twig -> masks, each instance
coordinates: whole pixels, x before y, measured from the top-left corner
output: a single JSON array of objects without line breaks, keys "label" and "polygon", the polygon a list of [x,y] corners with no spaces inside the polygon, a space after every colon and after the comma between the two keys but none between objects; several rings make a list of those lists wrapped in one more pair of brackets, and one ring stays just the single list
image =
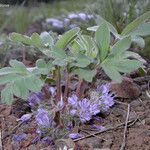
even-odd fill
[{"label": "twig", "polygon": [[102,140],[107,141],[106,139],[102,138],[101,138],[98,136],[94,134],[82,129],[82,131],[80,128],[81,131],[87,133],[87,134],[95,137]]},{"label": "twig", "polygon": [[21,126],[24,122],[21,122],[13,128],[10,132],[3,136],[2,135],[2,140],[3,140],[12,134],[17,128]]},{"label": "twig", "polygon": [[2,141],[2,133],[0,129],[0,150],[3,150]]},{"label": "twig", "polygon": [[126,145],[126,141],[127,131],[128,123],[130,111],[130,104],[128,104],[127,113],[125,124],[123,138],[123,140],[120,150],[124,150]]},{"label": "twig", "polygon": [[[104,130],[96,132],[90,135],[85,136],[74,140],[72,141],[76,142],[80,140],[84,140],[83,139],[91,137],[98,134],[106,132],[112,130],[116,130],[116,129],[121,127],[125,125],[125,123],[121,123],[113,127],[109,127]],[[138,120],[138,118],[130,120],[126,123],[128,124],[132,123],[132,125],[134,125]],[[134,124],[133,123],[134,121]],[[131,126],[131,125],[130,124],[130,126]]]}]

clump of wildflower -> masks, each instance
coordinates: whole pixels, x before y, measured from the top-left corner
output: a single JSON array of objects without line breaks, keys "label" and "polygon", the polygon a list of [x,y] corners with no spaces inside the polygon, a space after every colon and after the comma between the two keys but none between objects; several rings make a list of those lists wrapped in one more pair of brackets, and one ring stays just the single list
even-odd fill
[{"label": "clump of wildflower", "polygon": [[39,102],[40,104],[42,97],[43,99],[43,93],[41,92],[35,92],[31,93],[28,99],[29,105],[32,107],[36,107],[34,106],[39,105]]},{"label": "clump of wildflower", "polygon": [[78,116],[80,118],[81,122],[85,122],[90,120],[91,119],[93,115],[95,115],[100,112],[98,104],[94,103],[91,103],[91,101],[85,98],[79,101],[78,100],[77,96],[76,95],[72,95],[72,96],[68,98],[68,104],[71,106],[70,113],[72,116]]},{"label": "clump of wildflower", "polygon": [[40,128],[51,128],[53,123],[53,119],[51,114],[45,109],[44,108],[40,108],[37,110],[36,121],[37,123]]}]

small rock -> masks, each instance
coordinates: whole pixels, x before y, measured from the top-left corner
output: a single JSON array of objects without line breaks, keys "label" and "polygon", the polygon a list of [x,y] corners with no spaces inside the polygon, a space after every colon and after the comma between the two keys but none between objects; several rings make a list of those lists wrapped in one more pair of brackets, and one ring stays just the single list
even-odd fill
[{"label": "small rock", "polygon": [[117,97],[124,98],[133,98],[131,99],[136,98],[138,98],[141,94],[141,90],[137,84],[135,84],[131,78],[123,77],[123,79],[121,83],[116,83],[112,82],[111,84],[111,88],[112,92],[113,92],[115,93]]}]

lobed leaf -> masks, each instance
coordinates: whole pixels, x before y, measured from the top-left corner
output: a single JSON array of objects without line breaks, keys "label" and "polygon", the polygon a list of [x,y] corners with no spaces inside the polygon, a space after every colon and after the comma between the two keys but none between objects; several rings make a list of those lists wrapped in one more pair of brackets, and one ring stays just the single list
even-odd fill
[{"label": "lobed leaf", "polygon": [[96,74],[96,70],[85,69],[77,68],[79,69],[75,69],[73,72],[73,73],[78,75],[79,77],[80,78],[81,78],[89,82],[92,82],[93,78],[93,76],[94,78]]}]

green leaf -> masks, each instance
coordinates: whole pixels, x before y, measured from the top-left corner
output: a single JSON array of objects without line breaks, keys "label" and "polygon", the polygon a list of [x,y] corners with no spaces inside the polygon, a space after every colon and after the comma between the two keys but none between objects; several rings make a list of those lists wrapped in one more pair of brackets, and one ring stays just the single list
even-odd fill
[{"label": "green leaf", "polygon": [[54,45],[54,38],[53,40],[52,36],[49,36],[51,35],[47,32],[42,32],[40,36],[45,46],[50,46]]},{"label": "green leaf", "polygon": [[[110,23],[100,16],[99,15],[99,19],[98,17],[100,24],[98,25],[104,24],[102,23],[106,23],[109,29],[109,30],[115,37],[120,39],[120,36],[114,26]],[[91,31],[95,31],[100,27],[98,26],[95,26],[87,28],[87,30]]]},{"label": "green leaf", "polygon": [[20,78],[20,75],[14,74],[6,74],[8,75],[4,75],[0,76],[0,84],[3,85],[1,84],[11,83],[13,81],[11,80],[16,80]]},{"label": "green leaf", "polygon": [[9,65],[10,63],[10,66],[19,70],[23,72],[27,72],[26,66],[21,62],[16,60],[10,60]]},{"label": "green leaf", "polygon": [[[2,101],[6,102],[7,103],[11,103],[12,101],[13,95],[14,95],[23,99],[26,99],[28,95],[29,91],[34,92],[40,91],[43,85],[43,82],[37,74],[34,74],[34,71],[30,71],[26,68],[24,64],[16,60],[11,60],[10,63],[11,67],[8,67],[0,69],[0,84],[7,84],[5,88],[3,89],[2,94]],[[41,67],[43,66],[42,62],[40,62],[38,63],[39,67]]]},{"label": "green leaf", "polygon": [[142,63],[146,63],[146,60],[145,60],[137,53],[129,51],[126,51],[124,55],[125,57],[126,58],[130,58],[128,57],[136,59],[142,62]]},{"label": "green leaf", "polygon": [[51,50],[51,57],[55,59],[59,59],[57,58],[62,59],[63,59],[67,57],[67,56],[64,50],[56,48],[52,49],[54,50]]},{"label": "green leaf", "polygon": [[106,63],[105,65],[105,63],[101,65],[103,69],[106,74],[111,80],[116,82],[119,83],[123,80],[122,79],[121,75],[117,70],[115,66],[111,66],[111,65]]},{"label": "green leaf", "polygon": [[124,73],[129,73],[133,71],[138,69],[138,68],[142,67],[142,65],[143,63],[137,60],[123,59],[125,60],[120,61],[116,64],[115,65],[118,71]]},{"label": "green leaf", "polygon": [[65,59],[56,58],[52,63],[54,64],[52,65],[62,66],[60,67],[65,66],[67,65],[67,60]]},{"label": "green leaf", "polygon": [[145,46],[145,42],[143,38],[139,36],[130,36],[132,37],[132,41],[137,44],[140,48],[144,48]]},{"label": "green leaf", "polygon": [[61,36],[60,37],[58,41],[56,43],[56,47],[60,49],[63,49],[76,38],[80,30],[81,29],[77,27],[75,28],[74,28],[68,31],[64,34]]},{"label": "green leaf", "polygon": [[102,62],[106,57],[108,53],[109,49],[110,39],[110,33],[106,23],[102,23],[104,24],[100,25],[95,34],[96,42],[98,46],[100,53],[100,58]]},{"label": "green leaf", "polygon": [[29,92],[29,90],[25,87],[25,83],[23,79],[21,78],[16,80],[14,81],[16,82],[12,83],[13,89],[13,93],[16,94],[14,95],[23,99],[27,99]]},{"label": "green leaf", "polygon": [[140,25],[137,29],[130,33],[132,34],[129,35],[136,36],[146,36],[150,35],[150,22],[146,23],[144,23]]},{"label": "green leaf", "polygon": [[32,43],[35,47],[40,48],[43,46],[44,46],[42,39],[41,39],[39,34],[37,33],[33,33],[31,37],[31,39]]},{"label": "green leaf", "polygon": [[32,42],[30,37],[28,37],[28,36],[17,33],[14,33],[10,34],[10,39],[16,42],[20,42],[27,45],[31,45]]},{"label": "green leaf", "polygon": [[77,62],[72,64],[74,64],[74,66],[75,66],[83,68],[87,67],[91,62],[91,61],[87,56],[80,54],[78,54],[75,60]]},{"label": "green leaf", "polygon": [[46,66],[47,66],[45,61],[42,59],[38,59],[36,62],[36,66],[39,68],[46,68]]},{"label": "green leaf", "polygon": [[38,75],[42,74],[43,75],[47,75],[48,73],[54,69],[54,67],[52,63],[52,61],[50,61],[47,63],[42,59],[38,59],[36,62],[36,67],[33,71],[33,73]]},{"label": "green leaf", "polygon": [[129,73],[141,67],[143,67],[143,62],[142,62],[138,60],[133,60],[127,59],[127,56],[125,52],[123,53],[118,54],[120,55],[111,55],[111,57],[107,57],[102,63],[101,66],[106,74],[114,81],[117,82],[121,82],[121,74],[119,73]]},{"label": "green leaf", "polygon": [[74,69],[73,73],[78,75],[80,78],[85,80],[89,82],[92,82],[93,78],[93,76],[94,78],[96,74],[96,70],[84,69],[79,68],[75,70]]},{"label": "green leaf", "polygon": [[31,37],[25,36],[27,35],[22,35],[17,33],[13,33],[10,35],[10,39],[16,42],[20,42],[26,45],[34,46],[38,48],[42,48],[40,47],[44,46],[43,42],[39,35],[40,34],[34,33],[33,33]]},{"label": "green leaf", "polygon": [[26,77],[24,80],[24,86],[29,90],[33,92],[37,92],[40,91],[42,86],[43,86],[43,82],[41,81],[42,80],[37,77],[33,76],[28,76],[30,77]]},{"label": "green leaf", "polygon": [[130,37],[126,37],[124,38],[121,40],[120,40],[113,45],[112,49],[111,54],[116,55],[121,53],[125,51],[130,48],[131,44],[131,38]]},{"label": "green leaf", "polygon": [[8,84],[1,92],[1,98],[2,102],[7,104],[11,105],[13,101],[13,86],[10,84]]},{"label": "green leaf", "polygon": [[13,68],[9,67],[5,67],[5,68],[0,69],[0,76],[10,74],[14,74],[19,72]]},{"label": "green leaf", "polygon": [[131,31],[135,30],[138,26],[146,20],[150,18],[150,11],[149,11],[145,13],[136,19],[125,27],[121,34],[122,35],[128,35]]}]

